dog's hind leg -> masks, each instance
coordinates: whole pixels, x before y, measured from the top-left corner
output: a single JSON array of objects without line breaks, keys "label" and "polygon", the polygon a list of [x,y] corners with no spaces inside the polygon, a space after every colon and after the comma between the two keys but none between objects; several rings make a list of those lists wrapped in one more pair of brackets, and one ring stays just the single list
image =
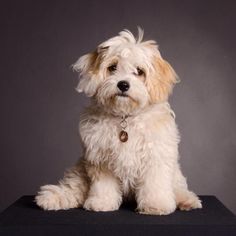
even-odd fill
[{"label": "dog's hind leg", "polygon": [[198,208],[202,208],[201,200],[198,197],[194,192],[188,190],[187,182],[181,171],[180,166],[177,164],[175,171],[174,178],[174,191],[177,207],[181,210],[189,210]]},{"label": "dog's hind leg", "polygon": [[75,166],[65,172],[63,179],[59,181],[59,184],[55,185],[45,185],[41,187],[35,199],[37,205],[45,210],[56,210],[74,208],[82,206],[85,200],[88,190],[88,178],[82,161]]}]

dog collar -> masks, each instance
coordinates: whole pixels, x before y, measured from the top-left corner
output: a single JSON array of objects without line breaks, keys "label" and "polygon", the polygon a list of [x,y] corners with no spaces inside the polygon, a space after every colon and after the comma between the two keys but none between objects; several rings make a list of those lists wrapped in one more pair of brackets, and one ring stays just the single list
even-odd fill
[{"label": "dog collar", "polygon": [[120,118],[122,119],[120,123],[121,129],[122,129],[119,134],[119,138],[121,142],[127,142],[128,140],[128,134],[126,130],[128,123],[127,121],[128,115],[124,115]]}]

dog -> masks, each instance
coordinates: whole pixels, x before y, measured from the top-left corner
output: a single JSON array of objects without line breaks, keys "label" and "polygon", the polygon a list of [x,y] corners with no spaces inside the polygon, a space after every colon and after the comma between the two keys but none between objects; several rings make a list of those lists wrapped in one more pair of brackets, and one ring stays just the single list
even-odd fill
[{"label": "dog", "polygon": [[41,187],[35,199],[38,206],[46,210],[56,210],[82,207],[87,210],[96,211],[113,211],[118,209],[124,199],[135,199],[137,206],[137,211],[142,214],[155,215],[167,215],[174,212],[178,208],[182,210],[188,210],[202,208],[201,201],[196,194],[188,190],[186,179],[183,175],[180,168],[178,146],[180,138],[177,126],[175,122],[175,116],[168,102],[168,98],[172,91],[173,87],[178,81],[178,77],[174,70],[168,62],[162,58],[156,42],[152,40],[143,41],[143,30],[139,28],[137,38],[128,30],[121,31],[118,36],[113,37],[100,44],[95,51],[80,57],[73,66],[74,70],[80,73],[80,80],[77,88],[78,92],[84,92],[91,100],[91,104],[84,112],[81,117],[79,128],[83,150],[83,155],[75,166],[65,172],[64,177],[57,185],[46,185]]}]

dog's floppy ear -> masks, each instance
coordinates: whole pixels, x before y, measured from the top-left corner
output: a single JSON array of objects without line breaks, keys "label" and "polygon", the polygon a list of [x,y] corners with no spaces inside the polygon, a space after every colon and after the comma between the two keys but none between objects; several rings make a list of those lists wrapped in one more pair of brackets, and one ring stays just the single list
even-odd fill
[{"label": "dog's floppy ear", "polygon": [[77,63],[73,64],[73,70],[78,71],[76,72],[80,72],[81,76],[82,75],[89,72],[92,68],[96,60],[98,52],[97,54],[96,50],[95,52],[89,53],[80,57],[76,62]]},{"label": "dog's floppy ear", "polygon": [[86,54],[79,58],[76,63],[72,65],[73,69],[78,72],[80,73],[80,80],[76,89],[79,92],[83,92],[89,97],[91,97],[95,95],[101,78],[103,75],[102,71],[99,68],[107,51],[109,47],[98,46],[98,47],[94,52]]},{"label": "dog's floppy ear", "polygon": [[75,64],[72,65],[73,69],[74,70],[80,73],[80,80],[76,89],[79,92],[83,92],[89,97],[93,96],[96,92],[98,81],[96,77],[99,65],[98,64],[98,55],[99,55],[97,51],[90,53],[84,55],[77,60]]},{"label": "dog's floppy ear", "polygon": [[154,58],[153,63],[153,72],[150,78],[151,79],[147,81],[147,86],[149,91],[150,97],[152,103],[167,101],[170,94],[171,94],[174,84],[178,82],[178,77],[171,65],[160,56]]}]

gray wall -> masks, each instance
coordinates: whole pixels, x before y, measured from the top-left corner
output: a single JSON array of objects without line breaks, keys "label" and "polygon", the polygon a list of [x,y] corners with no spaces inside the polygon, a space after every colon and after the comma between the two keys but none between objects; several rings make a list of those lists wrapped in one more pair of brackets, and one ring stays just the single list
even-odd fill
[{"label": "gray wall", "polygon": [[235,26],[236,18],[236,1],[165,1],[150,0],[140,1],[87,1],[1,1],[1,28],[0,47],[1,65],[0,82],[1,121],[0,210],[22,195],[35,194],[40,184],[55,183],[62,175],[65,168],[74,164],[80,153],[79,137],[77,131],[79,114],[88,101],[83,95],[79,95],[75,90],[77,75],[71,71],[70,65],[81,55],[94,49],[97,44],[114,35],[125,28],[135,31],[138,24],[146,30],[145,39],[157,39],[163,55],[173,66],[182,80],[176,87],[170,101],[175,112],[182,136],[180,148],[182,166],[191,188],[199,194],[215,195],[227,205],[232,211],[236,212],[236,127],[235,123],[236,109],[236,80],[235,76],[236,40]]}]

